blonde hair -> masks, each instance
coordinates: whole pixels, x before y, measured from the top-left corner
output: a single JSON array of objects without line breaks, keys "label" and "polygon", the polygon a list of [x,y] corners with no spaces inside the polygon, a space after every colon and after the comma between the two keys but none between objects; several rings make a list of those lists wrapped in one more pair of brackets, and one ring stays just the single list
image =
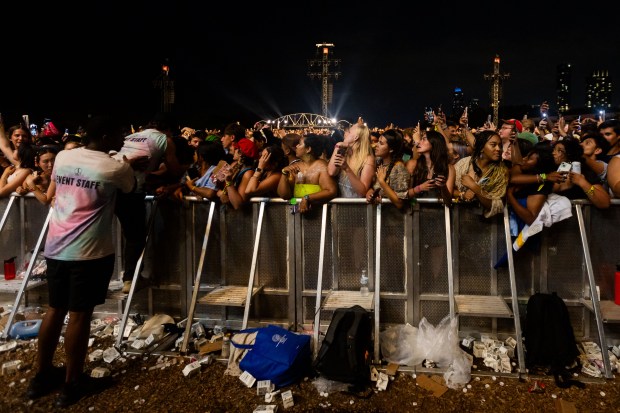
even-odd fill
[{"label": "blonde hair", "polygon": [[352,151],[348,157],[347,162],[356,175],[360,176],[362,170],[367,159],[368,155],[372,155],[372,151],[370,139],[370,131],[368,127],[362,123],[358,123],[353,126],[357,126],[357,138],[358,138],[352,146]]}]

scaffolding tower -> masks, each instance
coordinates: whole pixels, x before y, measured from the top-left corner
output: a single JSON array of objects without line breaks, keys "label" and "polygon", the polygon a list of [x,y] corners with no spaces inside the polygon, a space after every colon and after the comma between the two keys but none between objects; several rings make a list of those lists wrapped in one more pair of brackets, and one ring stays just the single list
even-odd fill
[{"label": "scaffolding tower", "polygon": [[491,92],[491,97],[492,101],[491,105],[493,110],[493,123],[498,126],[499,118],[499,106],[500,98],[502,95],[502,82],[510,77],[509,73],[504,74],[500,73],[500,60],[499,55],[496,55],[494,59],[494,65],[493,74],[484,74],[484,79],[492,81]]},{"label": "scaffolding tower", "polygon": [[153,83],[155,88],[160,90],[160,111],[167,113],[172,112],[172,107],[175,102],[175,89],[174,82],[170,76],[170,67],[167,61],[161,65],[161,71],[159,75]]},{"label": "scaffolding tower", "polygon": [[332,102],[333,92],[333,79],[337,80],[341,74],[339,71],[331,71],[332,67],[335,68],[340,64],[340,59],[333,59],[332,57],[334,44],[330,43],[319,43],[317,45],[316,58],[308,60],[309,67],[308,76],[312,79],[320,78],[322,87],[321,104],[322,111],[321,114],[326,118],[330,117],[328,111],[328,105]]}]

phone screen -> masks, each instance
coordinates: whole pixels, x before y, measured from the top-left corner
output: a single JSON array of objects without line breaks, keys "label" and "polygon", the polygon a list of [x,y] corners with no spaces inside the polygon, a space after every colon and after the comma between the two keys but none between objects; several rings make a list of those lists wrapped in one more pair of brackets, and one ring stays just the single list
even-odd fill
[{"label": "phone screen", "polygon": [[558,168],[557,172],[568,172],[570,171],[572,167],[571,163],[566,162],[562,162]]}]

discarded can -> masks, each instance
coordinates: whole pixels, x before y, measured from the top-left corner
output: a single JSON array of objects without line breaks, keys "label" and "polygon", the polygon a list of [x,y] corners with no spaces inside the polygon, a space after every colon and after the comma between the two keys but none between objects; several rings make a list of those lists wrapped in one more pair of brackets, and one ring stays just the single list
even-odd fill
[{"label": "discarded can", "polygon": [[91,377],[96,378],[101,378],[109,376],[111,374],[110,370],[104,367],[95,367],[91,372]]},{"label": "discarded can", "polygon": [[197,322],[192,325],[191,330],[195,335],[196,337],[200,339],[201,338],[206,337],[206,333],[204,327],[200,322]]},{"label": "discarded can", "polygon": [[20,360],[11,360],[13,361],[9,361],[2,364],[1,369],[2,375],[7,375],[13,373],[14,373],[21,368],[22,361]]}]

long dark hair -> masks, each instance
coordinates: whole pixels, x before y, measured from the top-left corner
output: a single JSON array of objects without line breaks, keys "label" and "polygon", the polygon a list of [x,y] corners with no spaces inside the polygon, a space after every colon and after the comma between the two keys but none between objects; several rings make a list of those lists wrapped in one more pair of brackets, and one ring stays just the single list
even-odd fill
[{"label": "long dark hair", "polygon": [[554,171],[557,167],[553,156],[551,147],[544,143],[540,143],[535,145],[531,148],[527,154],[528,157],[534,154],[538,156],[538,160],[535,168],[530,172],[533,174],[548,173]]},{"label": "long dark hair", "polygon": [[279,171],[283,168],[288,165],[288,160],[284,153],[284,152],[280,145],[273,144],[265,148],[271,155],[269,162],[273,164],[275,171]]},{"label": "long dark hair", "polygon": [[432,166],[434,173],[448,177],[449,165],[449,158],[447,145],[444,136],[439,132],[430,130],[426,132],[426,137],[431,145],[430,159],[433,165],[426,165],[426,156],[420,156],[417,161],[413,176],[413,183],[416,184],[421,183],[426,181],[430,167]]},{"label": "long dark hair", "polygon": [[385,137],[388,148],[392,151],[391,155],[392,163],[402,159],[403,150],[404,142],[403,135],[401,131],[397,129],[389,129],[380,134]]},{"label": "long dark hair", "polygon": [[317,159],[321,157],[325,150],[325,138],[313,133],[309,133],[303,137],[305,146],[311,148],[312,157],[313,155]]},{"label": "long dark hair", "polygon": [[28,142],[22,142],[18,149],[17,155],[19,159],[19,163],[20,167],[25,168],[36,169],[36,158],[37,152],[35,148]]}]

